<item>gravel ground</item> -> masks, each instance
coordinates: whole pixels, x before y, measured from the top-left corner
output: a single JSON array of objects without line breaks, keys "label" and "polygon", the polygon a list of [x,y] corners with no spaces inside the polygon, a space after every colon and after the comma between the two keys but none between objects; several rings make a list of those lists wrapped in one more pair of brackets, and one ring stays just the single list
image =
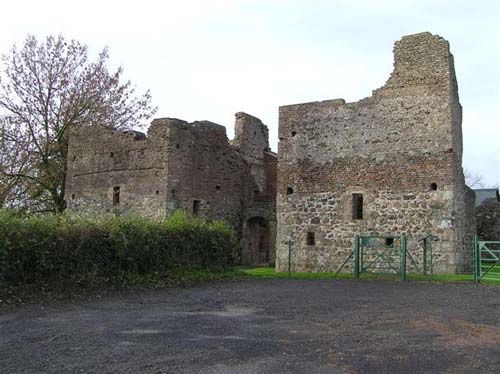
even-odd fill
[{"label": "gravel ground", "polygon": [[165,289],[72,304],[45,307],[35,306],[0,315],[0,372],[5,373],[305,373],[500,373],[500,288],[456,283],[439,284],[411,282],[328,280],[283,280],[250,280],[210,282],[187,288]]}]

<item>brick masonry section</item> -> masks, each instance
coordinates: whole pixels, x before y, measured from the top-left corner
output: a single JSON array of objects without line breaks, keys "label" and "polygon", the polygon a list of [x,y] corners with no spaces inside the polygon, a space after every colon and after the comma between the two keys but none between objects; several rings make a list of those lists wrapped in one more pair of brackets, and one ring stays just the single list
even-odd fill
[{"label": "brick masonry section", "polygon": [[[394,69],[386,84],[373,92],[372,96],[351,104],[340,99],[279,107],[279,143],[277,217],[278,224],[276,265],[278,270],[285,271],[288,265],[288,239],[293,243],[292,265],[294,270],[317,271],[335,271],[351,252],[355,235],[408,235],[408,249],[418,258],[421,248],[418,240],[431,233],[438,239],[433,243],[434,267],[435,272],[461,272],[470,270],[472,258],[470,239],[475,230],[473,192],[465,186],[462,168],[462,110],[459,100],[453,60],[447,40],[429,33],[423,33],[403,37],[394,47]],[[363,219],[353,219],[353,194],[363,194]],[[314,231],[315,244],[308,243],[307,236]]]}]

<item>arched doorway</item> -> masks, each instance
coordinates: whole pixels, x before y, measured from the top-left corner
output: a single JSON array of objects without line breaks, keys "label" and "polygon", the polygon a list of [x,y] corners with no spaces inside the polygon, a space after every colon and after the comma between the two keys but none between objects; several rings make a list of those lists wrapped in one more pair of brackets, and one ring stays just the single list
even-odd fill
[{"label": "arched doorway", "polygon": [[245,243],[246,243],[242,257],[242,263],[246,265],[269,265],[270,240],[269,227],[267,220],[262,217],[252,217],[247,221],[245,233]]}]

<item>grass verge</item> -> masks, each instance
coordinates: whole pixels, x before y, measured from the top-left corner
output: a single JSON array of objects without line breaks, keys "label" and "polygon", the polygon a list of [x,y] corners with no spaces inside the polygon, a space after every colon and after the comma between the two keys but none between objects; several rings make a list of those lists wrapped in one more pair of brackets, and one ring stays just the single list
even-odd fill
[{"label": "grass verge", "polygon": [[[289,278],[289,277],[288,272],[276,272],[274,267],[235,267],[234,270],[238,273],[245,277],[260,279],[278,279]],[[473,282],[473,274],[438,274],[431,276],[430,275],[408,274],[407,276],[407,280],[420,281],[449,282]],[[354,279],[354,275],[351,273],[340,273],[335,277],[335,273],[321,272],[292,272],[290,278],[295,279]],[[400,276],[393,274],[385,274],[367,273],[361,275],[361,279],[378,280],[398,280]]]}]

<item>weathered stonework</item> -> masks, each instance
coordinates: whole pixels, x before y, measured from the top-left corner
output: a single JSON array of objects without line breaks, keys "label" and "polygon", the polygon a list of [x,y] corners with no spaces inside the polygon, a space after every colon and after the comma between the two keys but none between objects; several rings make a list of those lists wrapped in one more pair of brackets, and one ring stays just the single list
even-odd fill
[{"label": "weathered stonework", "polygon": [[274,262],[276,224],[275,205],[277,156],[269,150],[267,127],[258,119],[244,113],[236,113],[236,137],[232,145],[228,140],[224,127],[207,121],[188,122],[170,118],[154,119],[146,135],[135,131],[121,132],[94,126],[81,128],[70,136],[67,171],[66,193],[69,212],[87,215],[110,213],[119,215],[132,214],[155,218],[167,216],[176,210],[186,210],[208,220],[225,220],[235,229],[242,245],[242,262],[247,265]]},{"label": "weathered stonework", "polygon": [[[294,270],[317,271],[335,271],[351,252],[355,235],[398,235],[404,232],[408,237],[409,250],[416,254],[419,250],[418,239],[431,234],[439,239],[434,244],[434,271],[439,272],[460,272],[470,269],[472,258],[470,242],[475,227],[473,210],[474,194],[465,185],[461,164],[462,154],[461,106],[459,102],[453,60],[447,41],[428,32],[404,37],[394,45],[394,70],[386,84],[373,92],[372,96],[354,103],[347,103],[341,99],[285,106],[280,107],[277,212],[277,269],[284,272],[288,265],[288,239],[293,241],[292,265]],[[353,194],[363,194],[363,219],[353,219]],[[307,245],[307,235],[314,232],[315,245]]]}]

